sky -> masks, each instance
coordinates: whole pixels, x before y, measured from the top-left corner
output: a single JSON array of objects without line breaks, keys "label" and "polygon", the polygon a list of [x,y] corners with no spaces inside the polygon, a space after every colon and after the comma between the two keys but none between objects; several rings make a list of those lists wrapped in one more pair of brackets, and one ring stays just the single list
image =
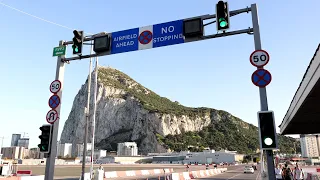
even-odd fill
[{"label": "sky", "polygon": [[[166,0],[150,2],[146,0],[126,1],[106,1],[102,0],[88,1],[73,1],[57,0],[53,1],[31,0],[0,0],[0,26],[1,42],[0,74],[2,83],[0,90],[0,136],[4,137],[3,146],[10,146],[11,133],[27,133],[30,138],[30,147],[36,147],[39,142],[40,126],[47,123],[45,119],[46,114],[50,109],[48,105],[48,100],[50,96],[49,85],[55,79],[56,57],[52,57],[53,48],[57,46],[60,40],[72,40],[73,36],[72,29],[83,30],[88,33],[112,32],[171,21],[207,14],[214,14],[216,1],[203,0],[199,1],[178,1]],[[257,125],[257,113],[260,109],[259,90],[251,81],[251,74],[257,69],[249,63],[249,56],[254,50],[253,35],[243,34],[140,51],[112,55],[99,58],[100,65],[113,67],[129,75],[138,82],[162,96],[190,107],[209,107],[227,111],[247,122]],[[264,67],[272,73],[272,81],[267,87],[269,110],[274,110],[277,127],[281,122],[320,40],[320,24],[316,22],[316,17],[320,17],[320,0],[311,0],[306,3],[295,0],[274,1],[258,0],[228,0],[230,10],[245,8],[254,2],[258,4],[262,48],[270,54],[270,62]],[[66,66],[63,93],[59,137],[71,109],[74,98],[88,75],[89,59],[78,61],[73,61]],[[230,25],[232,30],[244,29],[252,26],[250,13],[245,13],[231,18]],[[216,33],[214,23],[205,30],[206,34]],[[71,57],[70,45],[66,56]],[[85,52],[89,54],[89,47],[85,47]],[[9,8],[3,4],[17,9]]]}]

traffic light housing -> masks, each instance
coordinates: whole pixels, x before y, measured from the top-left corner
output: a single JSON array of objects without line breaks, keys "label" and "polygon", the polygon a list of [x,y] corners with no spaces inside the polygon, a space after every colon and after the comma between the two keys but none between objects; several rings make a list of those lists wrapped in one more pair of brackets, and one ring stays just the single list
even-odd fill
[{"label": "traffic light housing", "polygon": [[216,19],[217,31],[224,31],[229,29],[230,27],[230,16],[229,11],[228,2],[220,1],[216,4]]},{"label": "traffic light housing", "polygon": [[106,35],[94,37],[94,46],[93,50],[97,53],[100,53],[105,52],[110,50],[111,40],[110,36],[108,34]]},{"label": "traffic light housing", "polygon": [[192,19],[184,20],[183,23],[183,34],[186,38],[199,37],[203,36],[204,32],[203,24],[203,20],[200,18],[194,18]]},{"label": "traffic light housing", "polygon": [[41,135],[39,137],[41,141],[39,145],[38,143],[38,147],[40,148],[40,152],[45,153],[49,153],[50,151],[51,146],[52,132],[52,126],[51,124],[47,124],[45,125],[44,125],[39,128],[41,131]]},{"label": "traffic light housing", "polygon": [[274,115],[273,111],[259,111],[258,113],[258,117],[259,131],[260,143],[261,149],[266,150],[278,149],[278,143],[276,131],[275,126]]},{"label": "traffic light housing", "polygon": [[82,54],[82,49],[84,37],[84,33],[85,32],[81,31],[74,30],[73,33],[74,35],[72,48],[73,50],[73,54],[80,55]]}]

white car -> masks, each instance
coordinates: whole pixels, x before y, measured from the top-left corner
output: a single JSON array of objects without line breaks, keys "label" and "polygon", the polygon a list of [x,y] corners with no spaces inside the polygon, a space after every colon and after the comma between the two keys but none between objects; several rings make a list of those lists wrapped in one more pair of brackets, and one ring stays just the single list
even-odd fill
[{"label": "white car", "polygon": [[244,171],[244,173],[252,173],[253,175],[254,171],[254,168],[251,166],[245,166]]}]

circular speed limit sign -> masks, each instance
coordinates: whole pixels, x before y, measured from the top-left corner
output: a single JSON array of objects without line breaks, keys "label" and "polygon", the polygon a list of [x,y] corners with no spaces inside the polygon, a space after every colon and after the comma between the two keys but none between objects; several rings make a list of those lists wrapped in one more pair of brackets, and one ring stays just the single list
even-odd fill
[{"label": "circular speed limit sign", "polygon": [[266,51],[262,50],[257,50],[253,52],[250,56],[250,63],[254,66],[259,67],[257,68],[265,66],[269,61],[270,57],[268,53]]},{"label": "circular speed limit sign", "polygon": [[53,81],[50,85],[50,92],[55,94],[59,92],[61,88],[61,82],[58,80]]}]

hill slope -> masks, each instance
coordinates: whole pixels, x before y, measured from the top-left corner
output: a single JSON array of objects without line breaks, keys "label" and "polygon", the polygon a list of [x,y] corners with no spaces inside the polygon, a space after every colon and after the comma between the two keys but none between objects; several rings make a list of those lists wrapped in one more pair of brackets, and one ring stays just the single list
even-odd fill
[{"label": "hill slope", "polygon": [[[98,79],[99,87],[97,103],[96,126],[96,144],[99,148],[111,150],[116,150],[116,146],[118,142],[133,141],[137,142],[140,152],[144,154],[151,152],[163,152],[169,149],[178,151],[190,149],[193,150],[201,150],[205,147],[209,147],[216,150],[222,149],[235,150],[241,153],[247,153],[254,152],[259,148],[257,127],[247,123],[238,118],[233,116],[227,112],[210,108],[193,108],[182,106],[177,102],[173,102],[166,98],[160,96],[141,85],[125,74],[115,69],[103,67],[99,67]],[[79,91],[75,98],[73,106],[65,125],[61,137],[61,143],[73,143],[74,147],[77,144],[82,142],[84,130],[84,109],[87,97],[87,81]],[[299,150],[299,143],[292,138],[279,136],[280,150],[284,152],[292,152],[293,142]]]}]

